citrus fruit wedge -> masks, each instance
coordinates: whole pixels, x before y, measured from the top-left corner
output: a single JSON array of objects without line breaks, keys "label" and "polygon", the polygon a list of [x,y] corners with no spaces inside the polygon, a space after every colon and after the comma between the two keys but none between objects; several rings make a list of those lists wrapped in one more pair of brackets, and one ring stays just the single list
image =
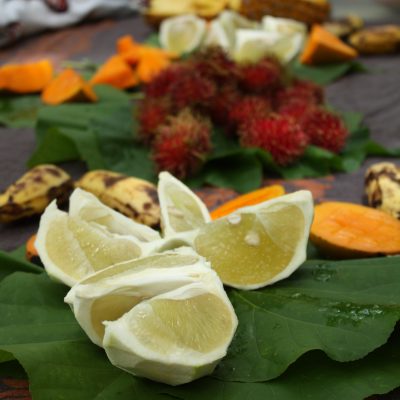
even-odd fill
[{"label": "citrus fruit wedge", "polygon": [[167,238],[176,234],[191,231],[199,228],[211,220],[210,215],[206,206],[187,186],[167,172],[161,172],[159,176],[158,191],[161,213],[161,224],[164,237]]},{"label": "citrus fruit wedge", "polygon": [[216,220],[200,228],[194,240],[193,246],[196,251],[210,262],[212,267],[218,274],[224,284],[245,290],[256,289],[276,282],[289,276],[306,260],[306,248],[313,216],[313,205],[312,196],[309,191],[299,191],[294,193],[276,198],[253,206],[242,208],[225,217]]},{"label": "citrus fruit wedge", "polygon": [[264,16],[262,20],[262,27],[264,31],[270,32],[274,32],[285,35],[290,35],[298,33],[302,34],[304,38],[307,33],[307,26],[305,23],[291,19],[287,18],[282,18],[270,16]]},{"label": "citrus fruit wedge", "polygon": [[203,279],[216,279],[215,272],[211,270],[208,263],[190,248],[182,248],[175,251],[158,254],[118,264],[102,270],[79,282],[70,290],[64,300],[71,305],[76,319],[88,336],[95,344],[102,346],[104,331],[103,321],[115,321],[141,301]]},{"label": "citrus fruit wedge", "polygon": [[283,35],[276,43],[272,45],[270,49],[269,48],[270,53],[277,57],[282,64],[286,64],[293,60],[296,56],[301,50],[303,45],[304,39],[303,35],[300,33],[296,33],[291,35]]},{"label": "citrus fruit wedge", "polygon": [[209,23],[205,37],[202,43],[202,46],[205,47],[219,46],[226,50],[226,51],[230,51],[231,43],[227,34],[227,33],[219,20],[214,20]]},{"label": "citrus fruit wedge", "polygon": [[179,54],[189,53],[199,46],[206,32],[206,22],[202,19],[194,15],[189,14],[187,15],[177,16],[166,19],[161,23],[159,36],[162,47],[169,51]]},{"label": "citrus fruit wedge", "polygon": [[206,283],[202,281],[190,284],[141,302],[116,321],[106,323],[103,345],[110,360],[114,365],[136,375],[172,385],[184,384],[211,373],[220,359],[225,356],[234,334],[237,326],[237,318],[219,279],[215,275],[216,279],[212,282]]},{"label": "citrus fruit wedge", "polygon": [[117,263],[137,258],[143,254],[141,244],[135,237],[112,234],[100,225],[85,221],[78,217],[73,217],[58,209],[54,200],[46,209],[41,218],[35,246],[48,275],[52,278],[71,286],[92,273]]},{"label": "citrus fruit wedge", "polygon": [[87,222],[92,222],[102,226],[105,228],[111,233],[122,235],[130,235],[143,242],[148,242],[160,239],[161,238],[159,233],[146,225],[138,223],[120,213],[115,211],[101,202],[97,197],[90,193],[81,189],[76,188],[70,197],[69,208],[69,213],[71,217],[77,217],[82,219]]},{"label": "citrus fruit wedge", "polygon": [[281,34],[274,32],[268,32],[259,30],[245,29],[238,29],[236,32],[236,41],[234,54],[234,58],[238,63],[253,62],[257,62],[266,55],[272,53],[271,49],[281,38]]}]

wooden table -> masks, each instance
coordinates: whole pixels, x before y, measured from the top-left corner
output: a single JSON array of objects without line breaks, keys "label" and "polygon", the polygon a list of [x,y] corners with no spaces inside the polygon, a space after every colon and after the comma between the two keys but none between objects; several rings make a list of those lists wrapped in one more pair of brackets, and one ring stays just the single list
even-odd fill
[{"label": "wooden table", "polygon": [[[362,60],[371,71],[367,74],[349,75],[327,88],[327,101],[337,108],[343,110],[362,112],[365,116],[365,121],[371,130],[372,138],[388,147],[400,147],[400,56],[386,56]],[[0,51],[0,64],[16,61],[24,61],[46,57],[51,58],[59,67],[64,60],[79,60],[86,57],[96,62],[101,62],[114,52],[116,39],[123,34],[132,34],[139,41],[147,37],[151,30],[140,17],[136,16],[116,21],[106,20],[90,23],[53,33],[49,33],[25,40],[16,46]],[[339,174],[314,180],[299,180],[282,182],[289,191],[306,188],[311,190],[316,200],[344,200],[359,203],[364,201],[363,188],[363,177],[367,167],[380,159],[368,159],[358,171],[348,174]],[[0,189],[7,187],[26,171],[26,162],[35,147],[34,133],[32,129],[10,129],[2,127],[0,131]],[[0,226],[0,249],[10,250],[24,243],[29,236],[37,230],[38,219],[33,219],[7,226]],[[0,399],[29,399],[28,383],[23,380],[7,379],[0,380]],[[210,208],[223,201],[236,195],[233,191],[206,187],[198,192]],[[83,163],[69,163],[62,165],[75,179],[86,171]],[[380,398],[388,399],[400,399],[400,391],[396,391]],[[276,182],[275,177],[266,177],[269,182]]]}]

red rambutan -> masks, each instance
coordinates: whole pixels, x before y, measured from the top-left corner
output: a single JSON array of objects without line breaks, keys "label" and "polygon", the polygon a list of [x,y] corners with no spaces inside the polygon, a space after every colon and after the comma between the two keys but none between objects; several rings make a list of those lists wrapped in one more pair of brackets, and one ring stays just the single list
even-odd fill
[{"label": "red rambutan", "polygon": [[266,117],[252,120],[240,127],[239,134],[241,140],[241,144],[246,147],[258,147],[270,152],[275,162],[281,166],[285,166],[290,164],[297,160],[303,153],[308,143],[308,139],[301,127],[290,118],[275,115],[275,116]]},{"label": "red rambutan", "polygon": [[291,86],[285,88],[277,92],[274,99],[274,102],[277,109],[280,112],[282,108],[286,107],[292,104],[296,104],[317,105],[323,103],[324,96],[323,89],[319,86],[311,82],[298,80]]},{"label": "red rambutan", "polygon": [[307,112],[302,120],[301,125],[303,130],[309,139],[310,143],[335,153],[339,153],[343,149],[348,135],[348,131],[343,122],[339,117],[326,110],[319,107],[316,107],[311,109]]},{"label": "red rambutan", "polygon": [[154,139],[157,134],[157,128],[166,121],[167,118],[170,113],[170,105],[167,99],[157,99],[149,98],[142,101],[139,106],[138,110],[139,132],[140,138],[146,143],[151,143]]},{"label": "red rambutan", "polygon": [[284,105],[279,108],[279,114],[289,117],[293,118],[296,122],[300,123],[306,114],[310,109],[314,107],[314,105],[311,105],[306,102],[293,102]]},{"label": "red rambutan", "polygon": [[213,97],[209,101],[206,109],[211,118],[214,123],[224,126],[228,124],[229,120],[229,115],[230,111],[234,105],[239,99],[241,95],[238,90],[235,84],[228,84],[221,86]]},{"label": "red rambutan", "polygon": [[221,47],[213,46],[205,49],[194,54],[188,64],[201,75],[215,82],[221,83],[233,77],[236,70],[236,65],[234,61],[230,59],[226,52]]},{"label": "red rambutan", "polygon": [[168,123],[159,127],[159,133],[153,145],[152,157],[156,164],[159,171],[167,170],[180,179],[183,179],[199,170],[204,162],[207,155],[211,150],[211,126],[208,120],[202,117],[196,116],[188,109],[184,109],[175,117],[170,117]]},{"label": "red rambutan", "polygon": [[194,106],[201,106],[206,104],[216,93],[216,86],[212,81],[196,73],[182,75],[174,81],[170,88],[170,97],[173,108],[177,111],[181,110],[184,108]]},{"label": "red rambutan", "polygon": [[229,121],[232,126],[237,127],[251,119],[265,117],[271,112],[271,105],[270,101],[263,97],[254,95],[252,96],[245,96],[240,99],[234,104],[229,113]]},{"label": "red rambutan", "polygon": [[188,72],[187,66],[178,63],[174,63],[160,72],[155,78],[144,87],[146,97],[150,97],[157,98],[166,96],[169,92],[173,83],[177,80],[184,74]]},{"label": "red rambutan", "polygon": [[241,66],[238,71],[240,86],[246,91],[253,93],[257,93],[268,94],[272,91],[280,87],[282,83],[282,68],[277,60],[270,58],[264,58],[258,62]]}]

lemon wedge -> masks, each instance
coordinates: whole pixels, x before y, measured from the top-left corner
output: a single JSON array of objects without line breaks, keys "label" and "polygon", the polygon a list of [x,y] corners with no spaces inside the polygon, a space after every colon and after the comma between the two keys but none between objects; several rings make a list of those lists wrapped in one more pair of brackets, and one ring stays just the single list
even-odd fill
[{"label": "lemon wedge", "polygon": [[199,281],[141,302],[120,318],[112,322],[105,322],[106,327],[103,344],[110,361],[116,366],[136,375],[172,385],[184,384],[211,373],[220,359],[225,356],[237,326],[237,319],[232,306],[219,280],[215,275],[216,279],[209,283]]},{"label": "lemon wedge", "polygon": [[306,259],[306,248],[313,216],[313,203],[311,193],[307,191],[300,191],[252,206],[243,208],[227,216],[205,225],[198,232],[194,240],[193,246],[196,251],[210,262],[212,267],[218,274],[224,284],[245,290],[256,289],[274,283],[291,275]]},{"label": "lemon wedge", "polygon": [[161,213],[161,224],[164,237],[168,238],[178,233],[183,233],[194,230],[199,228],[211,220],[209,212],[205,205],[187,186],[167,172],[161,172],[159,176],[158,191]]},{"label": "lemon wedge", "polygon": [[74,285],[65,298],[65,302],[71,305],[76,319],[88,336],[95,344],[102,346],[104,331],[103,321],[113,321],[119,318],[137,304],[144,300],[200,280],[215,279],[215,274],[204,259],[189,248],[182,248],[175,251],[152,255],[147,257],[117,264],[96,273]]},{"label": "lemon wedge", "polygon": [[138,223],[118,212],[103,204],[97,197],[90,193],[81,189],[76,188],[70,197],[69,206],[69,212],[70,216],[80,218],[87,222],[95,223],[102,226],[107,229],[110,233],[122,235],[129,235],[134,237],[143,242],[148,242],[160,239],[161,238],[159,233],[153,229],[143,224]]},{"label": "lemon wedge", "polygon": [[268,54],[272,53],[271,49],[281,38],[281,34],[274,32],[267,32],[259,30],[245,29],[238,29],[236,32],[235,50],[233,55],[235,60],[240,63],[251,62],[256,62]]},{"label": "lemon wedge", "polygon": [[184,15],[173,17],[166,19],[161,23],[159,36],[162,47],[169,51],[179,54],[189,53],[199,46],[206,32],[206,23],[203,19],[191,14]]},{"label": "lemon wedge", "polygon": [[141,243],[133,237],[114,234],[109,232],[102,226],[92,222],[88,222],[78,217],[73,217],[58,209],[54,200],[46,209],[41,218],[35,246],[48,275],[55,280],[62,282],[69,286],[73,285],[78,281],[95,272],[114,264],[140,257],[143,252]]}]

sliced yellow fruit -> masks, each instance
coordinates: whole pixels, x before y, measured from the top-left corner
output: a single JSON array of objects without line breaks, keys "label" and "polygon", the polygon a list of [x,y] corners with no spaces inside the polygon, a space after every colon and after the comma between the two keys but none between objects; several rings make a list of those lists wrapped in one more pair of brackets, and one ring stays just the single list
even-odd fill
[{"label": "sliced yellow fruit", "polygon": [[206,206],[187,186],[167,172],[162,172],[159,176],[158,191],[161,213],[161,223],[164,236],[167,238],[176,234],[191,231],[199,228],[211,220],[210,215]]},{"label": "sliced yellow fruit", "polygon": [[114,322],[106,322],[105,334],[103,344],[110,361],[116,366],[136,375],[172,385],[183,384],[211,373],[220,359],[225,356],[237,326],[237,318],[219,279],[212,283],[196,282],[141,302],[130,311]]},{"label": "sliced yellow fruit", "polygon": [[57,209],[56,202],[52,202],[47,208],[41,218],[35,246],[46,270],[50,277],[71,287],[78,281],[97,271],[117,263],[137,258],[141,256],[143,252],[141,244],[138,240],[130,236],[124,236],[110,233],[103,227],[97,224],[86,221],[78,217],[73,217]]},{"label": "sliced yellow fruit", "polygon": [[291,19],[285,18],[281,18],[270,16],[264,16],[262,20],[262,27],[265,31],[270,32],[275,32],[284,35],[290,35],[298,33],[302,34],[305,37],[307,33],[307,26],[305,23]]},{"label": "sliced yellow fruit", "polygon": [[303,46],[304,39],[303,35],[299,33],[288,35],[284,35],[269,49],[270,53],[279,59],[281,63],[286,64],[293,60],[297,56],[301,50]]},{"label": "sliced yellow fruit", "polygon": [[275,32],[268,32],[249,29],[238,29],[236,32],[236,41],[234,54],[234,58],[238,63],[253,62],[257,62],[266,55],[272,53],[271,48],[281,39],[281,35]]},{"label": "sliced yellow fruit", "polygon": [[191,249],[187,248],[158,255],[158,254],[127,262],[121,263],[98,272],[76,284],[65,297],[65,301],[71,305],[76,319],[88,336],[95,344],[102,346],[104,331],[103,321],[115,321],[141,301],[202,279],[217,279],[214,271],[211,270],[208,263]]},{"label": "sliced yellow fruit", "polygon": [[194,240],[194,249],[211,263],[212,268],[217,272],[224,284],[238,288],[247,290],[259,288],[271,284],[287,277],[291,274],[306,260],[306,247],[313,216],[313,203],[311,193],[307,191],[300,191],[253,206],[242,208],[227,216],[207,224],[202,227]]},{"label": "sliced yellow fruit", "polygon": [[228,35],[220,21],[216,20],[212,20],[208,26],[206,35],[202,44],[203,47],[219,46],[226,50],[226,51],[230,51],[231,45]]},{"label": "sliced yellow fruit", "polygon": [[111,233],[122,235],[130,235],[143,242],[148,242],[161,239],[161,238],[159,233],[146,225],[136,222],[102,203],[97,197],[90,193],[81,189],[76,188],[70,197],[70,201],[69,214],[73,217],[77,217],[82,219],[87,222],[95,223],[104,227]]},{"label": "sliced yellow fruit", "polygon": [[202,19],[194,15],[188,14],[190,15],[184,15],[173,17],[166,19],[161,23],[159,36],[162,47],[169,51],[179,54],[189,53],[199,46],[206,32],[206,22]]}]

